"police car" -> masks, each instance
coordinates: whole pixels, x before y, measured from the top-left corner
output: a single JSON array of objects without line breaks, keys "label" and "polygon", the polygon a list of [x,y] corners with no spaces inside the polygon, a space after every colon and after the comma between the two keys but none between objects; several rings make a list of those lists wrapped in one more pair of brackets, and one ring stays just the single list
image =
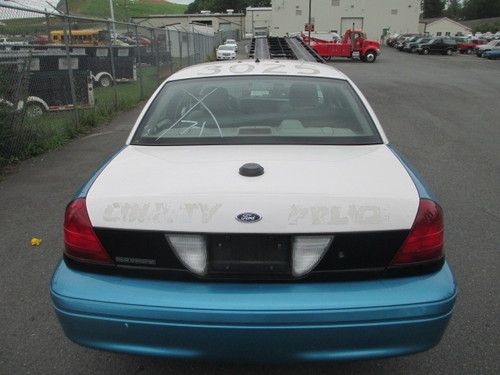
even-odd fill
[{"label": "police car", "polygon": [[179,358],[267,362],[344,360],[401,355],[426,350],[438,344],[451,317],[456,296],[455,280],[443,254],[443,211],[412,167],[388,140],[372,108],[355,84],[332,66],[300,61],[246,61],[199,64],[179,71],[160,86],[144,108],[124,146],[93,175],[67,206],[64,224],[64,258],[57,266],[51,284],[51,294],[57,315],[67,337],[80,345],[112,351]]}]

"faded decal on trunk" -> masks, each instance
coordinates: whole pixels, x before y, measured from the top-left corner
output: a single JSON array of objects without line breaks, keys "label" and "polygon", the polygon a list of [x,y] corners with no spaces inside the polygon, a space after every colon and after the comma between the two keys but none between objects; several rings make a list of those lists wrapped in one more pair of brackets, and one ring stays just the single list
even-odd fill
[{"label": "faded decal on trunk", "polygon": [[379,224],[389,221],[389,216],[381,207],[372,205],[350,205],[345,207],[339,206],[313,206],[309,207],[297,205],[292,205],[289,212],[288,221],[288,225],[340,225],[363,224]]},{"label": "faded decal on trunk", "polygon": [[107,222],[138,223],[197,223],[205,224],[210,223],[214,215],[220,208],[223,205],[219,203],[214,204],[200,203],[186,203],[176,206],[164,202],[142,203],[115,202],[106,206],[103,216],[103,220]]}]

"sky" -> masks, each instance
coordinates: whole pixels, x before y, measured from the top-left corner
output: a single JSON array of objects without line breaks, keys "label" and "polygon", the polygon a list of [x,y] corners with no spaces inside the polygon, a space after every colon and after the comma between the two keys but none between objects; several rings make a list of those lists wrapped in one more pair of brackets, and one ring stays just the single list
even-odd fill
[{"label": "sky", "polygon": [[169,2],[173,3],[184,4],[188,4],[194,1],[192,0],[169,0]]}]

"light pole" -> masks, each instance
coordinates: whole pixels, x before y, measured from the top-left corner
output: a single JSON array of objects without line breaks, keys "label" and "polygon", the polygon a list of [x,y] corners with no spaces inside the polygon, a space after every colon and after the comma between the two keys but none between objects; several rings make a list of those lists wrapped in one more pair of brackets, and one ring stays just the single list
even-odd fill
[{"label": "light pole", "polygon": [[311,18],[312,20],[311,15],[312,0],[309,0],[309,6],[308,23],[308,43],[310,46],[311,40]]},{"label": "light pole", "polygon": [[110,6],[110,12],[112,24],[112,28],[113,38],[116,38],[116,34],[115,23],[114,15],[113,0],[109,0]]}]

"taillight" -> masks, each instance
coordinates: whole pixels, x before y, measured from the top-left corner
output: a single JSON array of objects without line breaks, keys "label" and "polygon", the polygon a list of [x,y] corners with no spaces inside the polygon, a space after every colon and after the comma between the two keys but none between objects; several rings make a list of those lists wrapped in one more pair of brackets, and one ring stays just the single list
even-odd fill
[{"label": "taillight", "polygon": [[64,229],[65,255],[75,260],[88,263],[93,263],[108,264],[113,263],[112,259],[102,246],[94,231],[87,212],[86,203],[85,198],[80,198],[73,201],[67,206],[65,214]]},{"label": "taillight", "polygon": [[411,230],[408,236],[392,261],[391,266],[405,265],[413,263],[427,262],[441,259],[444,255],[443,249],[444,239],[444,232],[443,213],[441,207],[433,201],[428,199],[421,199],[416,217]]}]

